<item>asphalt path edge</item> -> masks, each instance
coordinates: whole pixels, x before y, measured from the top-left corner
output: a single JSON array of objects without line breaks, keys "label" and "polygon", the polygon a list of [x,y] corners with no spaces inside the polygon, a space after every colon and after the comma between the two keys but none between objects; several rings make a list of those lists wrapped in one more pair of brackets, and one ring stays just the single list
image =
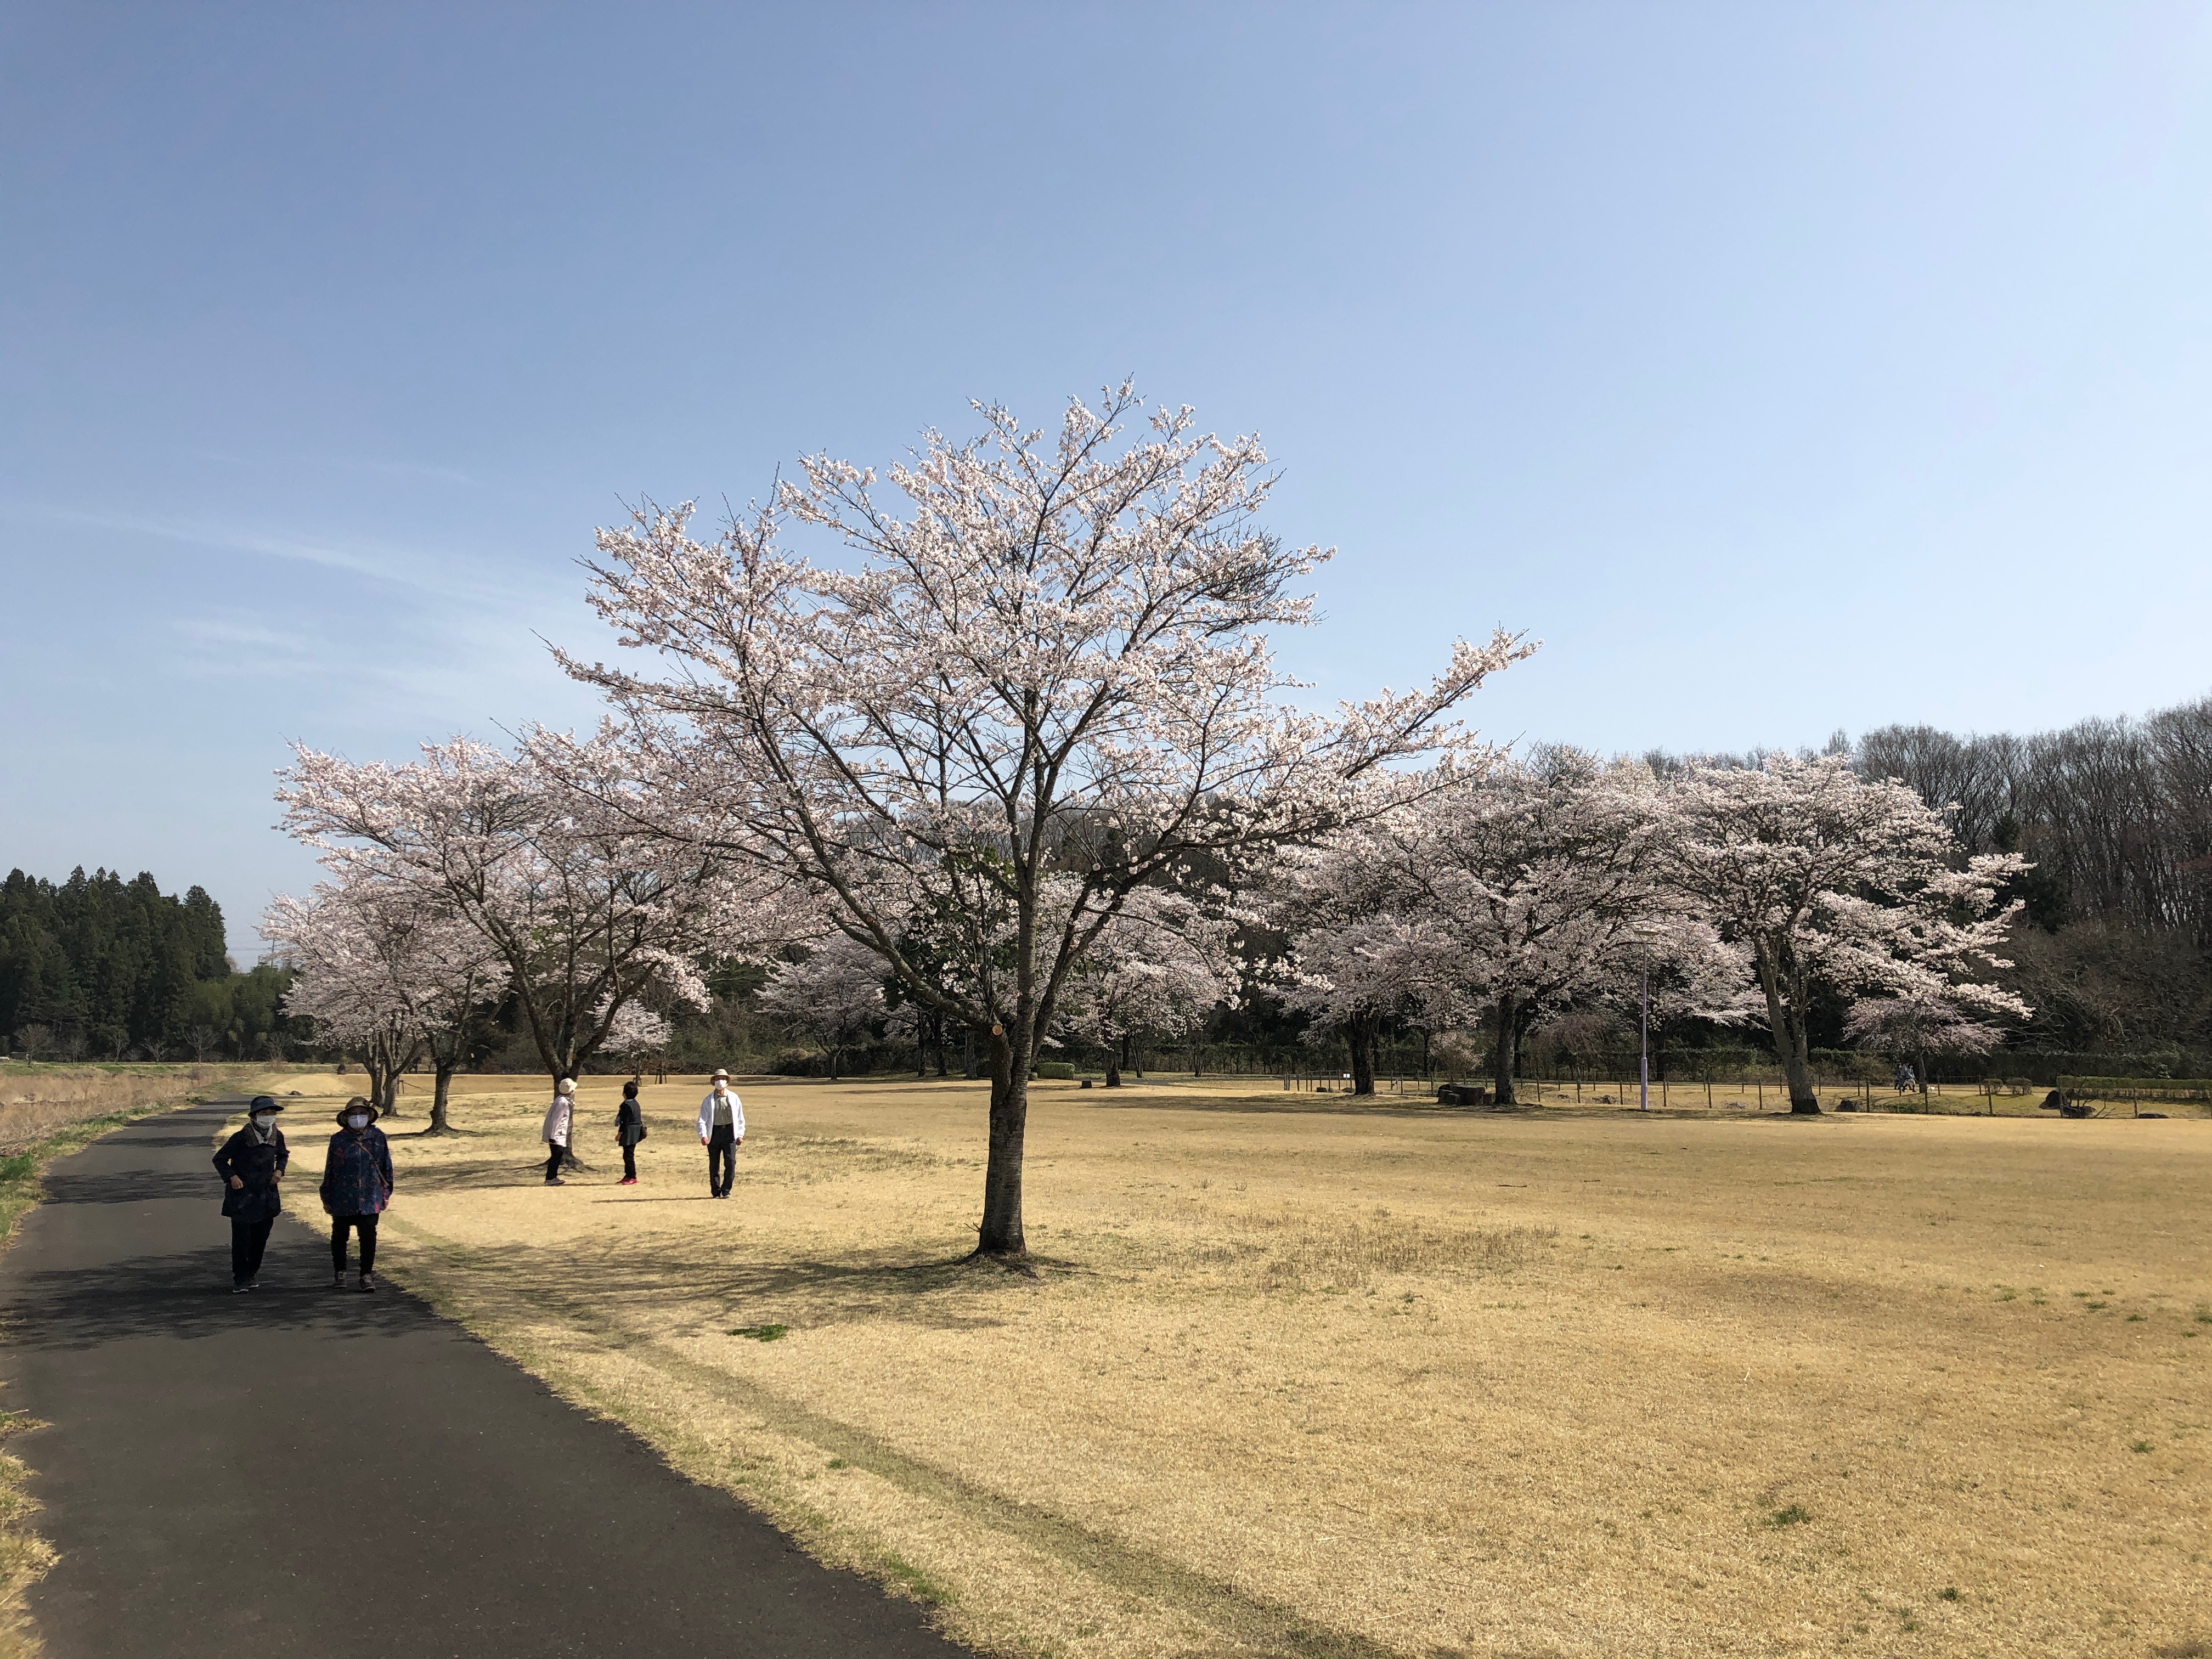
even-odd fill
[{"label": "asphalt path edge", "polygon": [[[0,1659],[35,1659],[43,1650],[27,1613],[27,1595],[59,1558],[32,1524],[40,1506],[27,1488],[34,1471],[4,1448],[9,1437],[46,1425],[0,1401]],[[47,1195],[44,1179],[48,1166],[118,1128],[210,1097],[200,1092],[100,1115],[68,1126],[0,1159],[0,1256],[3,1256],[17,1238],[22,1221]],[[0,1326],[0,1343],[9,1334]]]}]

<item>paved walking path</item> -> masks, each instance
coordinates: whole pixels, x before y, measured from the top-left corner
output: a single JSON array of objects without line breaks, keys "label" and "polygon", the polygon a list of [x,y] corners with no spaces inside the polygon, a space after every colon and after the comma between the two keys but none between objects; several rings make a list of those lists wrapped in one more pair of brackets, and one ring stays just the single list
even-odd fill
[{"label": "paved walking path", "polygon": [[[953,1659],[961,1650],[927,1629],[917,1609],[810,1560],[726,1495],[686,1482],[624,1431],[580,1413],[465,1333],[389,1288],[374,1296],[331,1291],[326,1234],[279,1222],[256,1293],[233,1297],[211,1139],[234,1101],[143,1119],[52,1166],[49,1194],[0,1263],[0,1402],[51,1424],[12,1443],[34,1472],[40,1528],[62,1557],[30,1604],[51,1659],[140,1659],[251,1654],[259,1659],[656,1655]],[[314,1195],[325,1127],[319,1115],[291,1127],[290,1213],[321,1222]]]}]

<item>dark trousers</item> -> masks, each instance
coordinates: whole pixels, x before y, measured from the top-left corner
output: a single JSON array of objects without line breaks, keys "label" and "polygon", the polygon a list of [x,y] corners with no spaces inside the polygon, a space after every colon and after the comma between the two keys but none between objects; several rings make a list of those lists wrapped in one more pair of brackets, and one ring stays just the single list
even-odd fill
[{"label": "dark trousers", "polygon": [[245,1284],[256,1279],[273,1224],[273,1218],[252,1221],[234,1218],[232,1241],[234,1283]]},{"label": "dark trousers", "polygon": [[545,1179],[550,1182],[558,1178],[565,1149],[558,1144],[549,1143],[549,1156],[545,1170]]},{"label": "dark trousers", "polygon": [[734,1181],[734,1127],[726,1123],[712,1126],[708,1143],[710,1191],[718,1196],[730,1191]]},{"label": "dark trousers", "polygon": [[636,1173],[635,1146],[625,1142],[622,1146],[623,1164],[623,1179],[628,1180],[635,1180]]},{"label": "dark trousers", "polygon": [[359,1236],[360,1271],[366,1275],[373,1271],[376,1252],[378,1214],[333,1216],[331,1247],[334,1274],[342,1274],[346,1269],[348,1231],[357,1230]]}]

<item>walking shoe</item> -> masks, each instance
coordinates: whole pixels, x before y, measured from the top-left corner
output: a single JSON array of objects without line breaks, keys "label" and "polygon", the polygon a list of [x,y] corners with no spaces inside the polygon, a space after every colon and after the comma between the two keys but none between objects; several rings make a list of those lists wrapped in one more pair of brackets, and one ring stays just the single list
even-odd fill
[{"label": "walking shoe", "polygon": [[363,1292],[374,1292],[378,1287],[371,1273],[364,1272],[360,1274],[359,1284],[359,1290]]},{"label": "walking shoe", "polygon": [[617,1183],[623,1186],[629,1186],[638,1184],[637,1178],[633,1176],[624,1178]]},{"label": "walking shoe", "polygon": [[334,1274],[331,1286],[332,1290],[343,1290],[345,1286],[345,1277],[342,1271]]},{"label": "walking shoe", "polygon": [[258,1291],[258,1278],[247,1280],[246,1287],[248,1291]]},{"label": "walking shoe", "polygon": [[564,1186],[566,1182],[558,1177],[548,1177],[544,1184],[550,1186]]},{"label": "walking shoe", "polygon": [[246,1293],[250,1288],[248,1285],[241,1282],[234,1282],[232,1292],[234,1295]]}]

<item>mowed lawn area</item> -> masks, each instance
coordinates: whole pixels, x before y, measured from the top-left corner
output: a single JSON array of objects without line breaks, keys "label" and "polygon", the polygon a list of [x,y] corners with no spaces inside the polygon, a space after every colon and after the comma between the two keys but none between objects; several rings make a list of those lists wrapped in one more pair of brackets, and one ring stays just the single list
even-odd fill
[{"label": "mowed lawn area", "polygon": [[[1036,1088],[1027,1192],[1033,1275],[966,1263],[982,1181],[982,1085],[748,1081],[736,1196],[711,1202],[692,1120],[702,1081],[648,1087],[641,1186],[617,1188],[613,1079],[590,1079],[579,1109],[589,1174],[539,1184],[540,1081],[463,1079],[449,1140],[408,1139],[419,1115],[392,1124],[401,1185],[380,1265],[578,1401],[630,1425],[679,1468],[765,1510],[814,1551],[937,1604],[948,1630],[993,1652],[1066,1655],[2204,1654],[2212,1642],[2210,1122],[1635,1113],[1612,1106],[1499,1115],[1224,1085]],[[319,1091],[293,1102],[294,1206],[310,1212],[319,1133],[349,1079],[293,1072],[264,1085]]]}]

